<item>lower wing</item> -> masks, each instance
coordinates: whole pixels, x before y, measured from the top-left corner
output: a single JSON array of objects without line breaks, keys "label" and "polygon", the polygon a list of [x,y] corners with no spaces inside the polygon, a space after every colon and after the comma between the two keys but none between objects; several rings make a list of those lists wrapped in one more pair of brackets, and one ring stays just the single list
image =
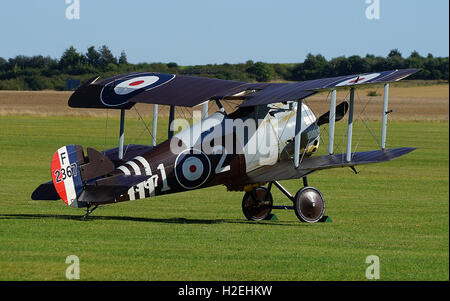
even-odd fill
[{"label": "lower wing", "polygon": [[261,182],[266,182],[299,178],[303,177],[315,171],[326,169],[342,167],[351,167],[356,165],[383,162],[392,160],[415,150],[417,148],[403,147],[401,148],[397,148],[382,150],[378,150],[352,153],[351,161],[346,161],[346,154],[325,155],[321,156],[305,158],[300,164],[298,168],[294,167],[291,160],[284,161],[273,165],[264,166],[248,173],[247,178],[243,181],[247,184]]}]

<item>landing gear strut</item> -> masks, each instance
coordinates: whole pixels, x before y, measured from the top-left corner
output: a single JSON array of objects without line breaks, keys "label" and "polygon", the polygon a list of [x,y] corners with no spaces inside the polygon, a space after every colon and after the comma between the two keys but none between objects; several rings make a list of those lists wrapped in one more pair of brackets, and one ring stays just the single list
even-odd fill
[{"label": "landing gear strut", "polygon": [[98,208],[98,205],[95,205],[93,209],[89,209],[92,207],[90,206],[88,206],[86,210],[86,214],[80,219],[83,221],[85,221],[90,214],[96,209]]},{"label": "landing gear strut", "polygon": [[[324,220],[325,202],[323,197],[319,190],[313,187],[309,186],[306,176],[303,179],[303,188],[299,189],[295,196],[292,196],[281,184],[276,181],[270,182],[267,189],[263,186],[255,188],[251,191],[245,193],[242,202],[242,209],[245,216],[248,220],[258,221],[266,219],[269,217],[272,209],[289,209],[293,210],[300,221],[308,223],[314,223]],[[272,184],[276,187],[289,199],[293,202],[293,206],[274,206],[271,191]]]}]

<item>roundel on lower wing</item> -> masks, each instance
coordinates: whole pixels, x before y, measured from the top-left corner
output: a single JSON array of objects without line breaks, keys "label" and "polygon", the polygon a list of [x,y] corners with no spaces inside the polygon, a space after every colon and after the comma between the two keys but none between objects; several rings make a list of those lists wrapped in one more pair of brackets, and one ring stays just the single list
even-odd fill
[{"label": "roundel on lower wing", "polygon": [[375,79],[376,77],[380,76],[380,73],[373,73],[371,74],[367,74],[354,77],[346,80],[338,84],[336,84],[336,86],[340,86],[353,85],[361,84],[368,81]]},{"label": "roundel on lower wing", "polygon": [[129,99],[142,92],[148,90],[158,87],[172,80],[176,76],[171,74],[164,74],[143,73],[139,74],[135,74],[110,82],[103,87],[100,95],[100,99],[103,104],[110,107],[119,106],[127,103]]},{"label": "roundel on lower wing", "polygon": [[198,150],[192,149],[188,149],[179,154],[175,162],[175,175],[177,180],[181,186],[187,189],[193,189],[198,187],[205,183],[209,177],[211,170],[211,164],[209,158],[202,152]]}]

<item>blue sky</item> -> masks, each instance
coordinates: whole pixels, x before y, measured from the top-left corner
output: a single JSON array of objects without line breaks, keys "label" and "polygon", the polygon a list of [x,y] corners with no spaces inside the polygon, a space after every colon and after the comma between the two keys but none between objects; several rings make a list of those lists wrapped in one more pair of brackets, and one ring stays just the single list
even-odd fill
[{"label": "blue sky", "polygon": [[167,1],[139,0],[80,0],[80,19],[69,21],[66,17],[67,0],[1,0],[0,5],[0,57],[9,58],[20,54],[29,56],[41,54],[59,58],[65,49],[72,45],[80,52],[85,52],[90,45],[97,47],[106,43],[117,57],[123,49],[131,62],[176,62],[181,65],[237,63],[249,60],[276,63],[302,62],[308,53],[321,54],[328,59],[342,55],[349,56],[355,54],[363,56],[367,53],[386,56],[390,49],[397,48],[406,57],[415,49],[422,55],[449,56],[449,0],[380,0],[380,18],[375,20],[366,19],[367,0],[317,0],[313,1],[267,0],[171,0]]}]

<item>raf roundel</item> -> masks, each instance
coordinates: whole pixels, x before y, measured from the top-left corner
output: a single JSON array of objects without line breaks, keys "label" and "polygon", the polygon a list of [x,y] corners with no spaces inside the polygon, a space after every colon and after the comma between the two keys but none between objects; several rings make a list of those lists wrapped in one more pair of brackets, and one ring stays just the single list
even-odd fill
[{"label": "raf roundel", "polygon": [[187,189],[193,189],[198,187],[205,183],[209,177],[211,170],[211,164],[208,157],[202,152],[198,150],[194,149],[188,149],[179,154],[175,162],[175,175],[177,180],[181,186]]},{"label": "raf roundel", "polygon": [[355,85],[364,83],[372,80],[376,78],[382,74],[379,73],[371,73],[373,74],[368,74],[362,75],[348,79],[338,84],[336,84],[336,86],[340,86]]},{"label": "raf roundel", "polygon": [[159,76],[141,76],[124,81],[114,87],[114,92],[119,95],[125,95],[137,90],[151,85],[159,80]]},{"label": "raf roundel", "polygon": [[108,107],[117,107],[125,104],[135,96],[141,92],[156,88],[167,83],[173,79],[176,75],[166,74],[142,73],[138,74],[133,74],[107,83],[102,89],[100,96],[100,101]]}]

